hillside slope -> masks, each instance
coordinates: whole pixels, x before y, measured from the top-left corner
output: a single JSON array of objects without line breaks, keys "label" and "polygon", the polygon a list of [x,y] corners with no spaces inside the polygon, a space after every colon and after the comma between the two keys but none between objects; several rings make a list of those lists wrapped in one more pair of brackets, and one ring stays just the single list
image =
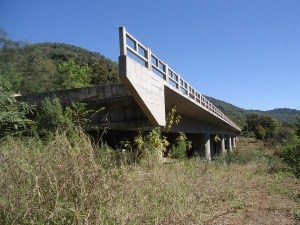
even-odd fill
[{"label": "hillside slope", "polygon": [[295,123],[297,115],[298,116],[300,116],[300,110],[291,109],[287,108],[280,108],[266,111],[256,110],[246,110],[238,107],[226,102],[207,96],[206,96],[211,102],[228,116],[234,121],[242,128],[243,128],[247,114],[260,114],[267,115],[273,117],[279,121],[281,123],[291,123],[291,124]]},{"label": "hillside slope", "polygon": [[19,91],[23,94],[55,90],[57,89],[57,85],[55,83],[55,79],[58,74],[58,69],[59,65],[71,59],[73,59],[77,65],[84,66],[88,66],[91,78],[90,85],[98,85],[112,83],[119,83],[118,68],[118,64],[98,53],[91,52],[76,46],[59,43],[24,44],[10,41],[8,44],[0,40],[0,71],[12,71],[21,75],[22,79],[21,87]]}]

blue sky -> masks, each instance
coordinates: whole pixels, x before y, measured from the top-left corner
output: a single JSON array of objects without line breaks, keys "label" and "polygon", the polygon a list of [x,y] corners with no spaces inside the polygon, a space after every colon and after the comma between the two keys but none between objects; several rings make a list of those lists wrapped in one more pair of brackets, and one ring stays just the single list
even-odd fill
[{"label": "blue sky", "polygon": [[0,27],[5,29],[11,39],[19,41],[26,41],[30,43],[51,42],[60,42],[74,45],[99,53],[117,62],[119,54],[118,27],[123,26],[136,38],[146,46],[151,48],[152,52],[165,62],[201,93],[227,102],[245,109],[254,109],[267,110],[277,108],[287,108],[300,109],[300,0],[163,0],[144,1],[140,0],[83,0],[49,0],[0,0]]}]

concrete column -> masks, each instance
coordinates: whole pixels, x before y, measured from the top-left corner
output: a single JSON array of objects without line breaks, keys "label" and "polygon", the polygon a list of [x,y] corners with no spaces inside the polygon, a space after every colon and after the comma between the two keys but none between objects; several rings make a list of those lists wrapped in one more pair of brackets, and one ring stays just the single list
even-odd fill
[{"label": "concrete column", "polygon": [[231,152],[232,152],[233,148],[232,150],[232,140],[231,135],[228,135],[228,151]]},{"label": "concrete column", "polygon": [[225,144],[225,138],[223,134],[220,134],[219,136],[221,140],[221,154],[225,154],[226,153]]},{"label": "concrete column", "polygon": [[232,139],[233,148],[235,149],[236,147],[236,138],[237,137],[233,136]]},{"label": "concrete column", "polygon": [[211,151],[210,144],[211,146],[210,139],[210,135],[206,133],[203,135],[203,139],[205,144],[205,158],[207,161],[211,161]]}]

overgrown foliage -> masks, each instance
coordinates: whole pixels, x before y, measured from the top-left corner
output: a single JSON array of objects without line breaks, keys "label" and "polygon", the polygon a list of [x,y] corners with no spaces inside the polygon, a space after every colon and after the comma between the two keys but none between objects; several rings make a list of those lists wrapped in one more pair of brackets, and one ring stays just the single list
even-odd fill
[{"label": "overgrown foliage", "polygon": [[77,135],[76,139],[71,139],[63,132],[59,132],[54,135],[52,139],[45,143],[38,142],[34,139],[29,139],[27,143],[17,139],[8,138],[5,142],[1,144],[1,150],[6,149],[4,153],[9,160],[0,166],[0,223],[4,225],[13,224],[104,224],[110,220],[109,215],[106,208],[109,201],[113,201],[116,189],[122,181],[122,170],[107,170],[102,165],[102,159],[97,157],[95,150],[88,137],[81,133]]},{"label": "overgrown foliage", "polygon": [[165,137],[161,135],[161,131],[159,127],[156,127],[150,132],[145,135],[143,135],[140,131],[138,134],[135,138],[134,141],[135,155],[137,156],[137,160],[149,166],[152,166],[162,159],[162,155],[165,150],[166,152],[166,148],[169,144],[169,143]]},{"label": "overgrown foliage", "polygon": [[296,130],[296,134],[300,139],[300,114],[297,118],[296,116],[296,123],[295,121]]},{"label": "overgrown foliage", "polygon": [[98,110],[88,110],[85,103],[75,102],[71,103],[69,106],[65,107],[62,106],[59,99],[57,98],[52,99],[46,98],[43,102],[38,114],[38,132],[44,135],[50,135],[58,129],[63,131],[70,135],[76,134],[79,130],[84,128],[91,120],[91,118],[104,109],[103,107]]},{"label": "overgrown foliage", "polygon": [[165,133],[166,132],[169,132],[173,126],[179,124],[181,120],[181,116],[176,113],[176,106],[172,106],[166,116],[166,124],[164,128]]},{"label": "overgrown foliage", "polygon": [[[275,224],[279,221],[285,224],[297,224],[299,220],[299,188],[299,181],[289,178],[282,172],[270,173],[267,161],[268,156],[262,150],[252,155],[252,160],[242,164],[232,162],[226,165],[215,163],[208,163],[198,159],[187,161],[180,161],[170,164],[158,164],[152,167],[146,164],[126,165],[118,165],[113,156],[105,157],[102,152],[108,152],[107,146],[94,146],[91,141],[84,133],[80,132],[74,140],[63,132],[55,133],[52,138],[44,142],[38,141],[34,138],[23,139],[10,137],[0,143],[0,150],[5,158],[0,165],[0,224],[6,225],[11,224],[138,224],[142,222],[150,224],[222,224],[225,220],[239,225],[241,217],[250,223],[255,224],[259,221],[265,224]],[[240,157],[244,157],[243,153],[239,152]],[[157,136],[158,132],[149,136]]]},{"label": "overgrown foliage", "polygon": [[277,133],[279,129],[279,125],[278,121],[271,117],[258,114],[249,114],[246,119],[246,127],[245,129],[254,133],[257,139],[261,140],[265,140],[276,137]]},{"label": "overgrown foliage", "polygon": [[176,143],[172,145],[172,147],[168,155],[169,157],[179,159],[184,159],[188,155],[188,151],[192,148],[192,144],[191,141],[188,141],[186,136],[184,133],[180,132],[178,137],[176,139]]},{"label": "overgrown foliage", "polygon": [[79,88],[89,86],[91,81],[91,75],[90,68],[86,65],[81,66],[75,63],[74,59],[70,59],[67,61],[63,62],[58,65],[58,75],[55,81],[55,86],[59,89]]},{"label": "overgrown foliage", "polygon": [[0,70],[0,137],[3,137],[8,134],[13,135],[29,130],[35,125],[34,122],[26,118],[26,114],[32,113],[32,108],[27,104],[22,102],[18,102],[15,98],[15,92],[19,89],[22,78],[21,79],[20,73],[11,67],[2,67]]},{"label": "overgrown foliage", "polygon": [[283,160],[284,162],[288,164],[292,173],[298,178],[300,178],[300,141],[298,144],[294,145],[290,145],[284,146],[280,152],[280,156]]}]

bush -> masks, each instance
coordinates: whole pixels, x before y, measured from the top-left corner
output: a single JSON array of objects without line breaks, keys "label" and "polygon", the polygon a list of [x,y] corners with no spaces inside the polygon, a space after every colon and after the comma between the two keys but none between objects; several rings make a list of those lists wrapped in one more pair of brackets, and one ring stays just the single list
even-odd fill
[{"label": "bush", "polygon": [[189,141],[187,141],[186,135],[184,133],[180,132],[180,134],[176,139],[176,143],[172,145],[172,147],[170,151],[169,156],[172,158],[182,159],[186,157],[187,155],[187,150],[188,152],[191,148],[191,142]]},{"label": "bush", "polygon": [[[230,164],[235,163],[242,164],[246,164],[247,162],[247,160],[245,156],[241,154],[237,151],[232,151],[234,152],[229,152],[220,158],[220,159],[225,161],[226,163]],[[223,157],[225,158],[222,158]]]},{"label": "bush", "polygon": [[300,143],[293,145],[284,146],[280,152],[279,151],[279,156],[282,158],[285,163],[287,163],[290,168],[292,173],[298,178],[300,178]]},{"label": "bush", "polygon": [[162,158],[162,154],[166,151],[166,148],[169,144],[165,137],[161,135],[160,127],[156,127],[150,132],[148,134],[144,136],[141,132],[135,137],[134,142],[135,147],[134,147],[132,152],[135,157],[136,162],[144,163],[145,164],[149,166],[150,166],[156,163]]}]

